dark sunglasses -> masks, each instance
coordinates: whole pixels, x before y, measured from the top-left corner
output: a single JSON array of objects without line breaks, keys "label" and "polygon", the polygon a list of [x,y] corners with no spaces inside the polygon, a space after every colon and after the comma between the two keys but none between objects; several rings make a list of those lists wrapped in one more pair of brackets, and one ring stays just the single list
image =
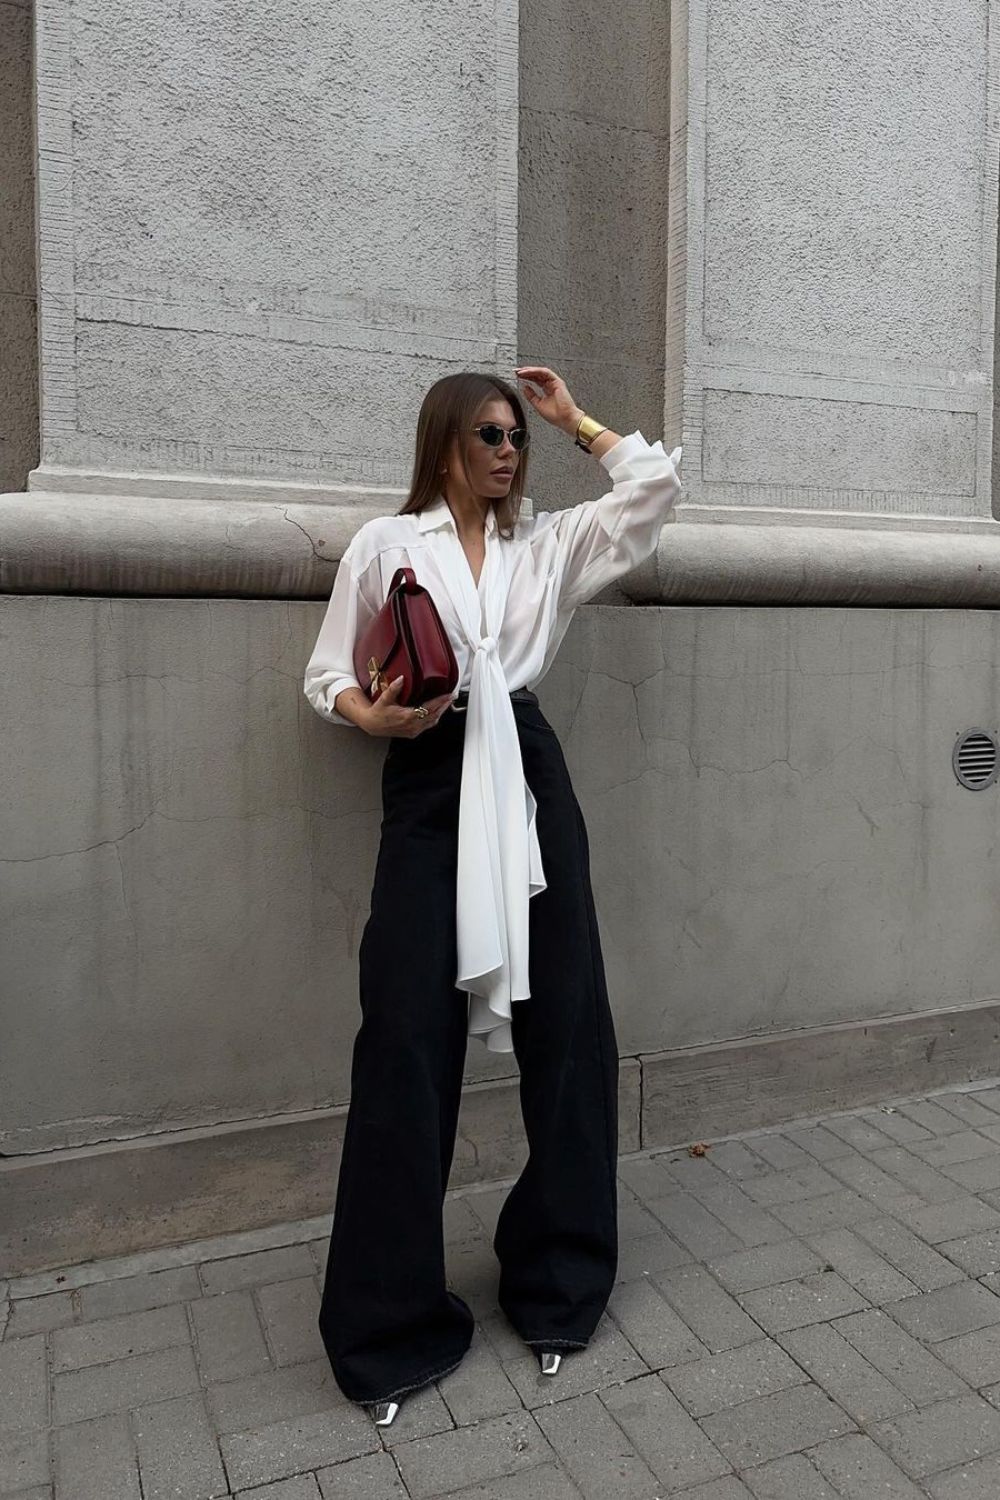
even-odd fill
[{"label": "dark sunglasses", "polygon": [[478,434],[484,443],[493,448],[498,448],[502,443],[505,435],[509,436],[512,447],[517,451],[521,451],[528,446],[529,436],[527,429],[523,427],[514,427],[508,431],[499,424],[491,423],[484,423],[471,429]]}]

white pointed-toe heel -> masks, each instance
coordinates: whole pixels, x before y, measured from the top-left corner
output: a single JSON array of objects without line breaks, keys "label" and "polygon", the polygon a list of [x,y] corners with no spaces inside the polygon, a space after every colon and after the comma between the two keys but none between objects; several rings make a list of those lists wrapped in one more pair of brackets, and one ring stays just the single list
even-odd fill
[{"label": "white pointed-toe heel", "polygon": [[549,1350],[542,1349],[539,1353],[541,1368],[543,1374],[548,1375],[555,1375],[559,1368],[562,1356],[559,1353]]},{"label": "white pointed-toe heel", "polygon": [[370,1409],[375,1425],[384,1427],[392,1423],[400,1408],[400,1403],[392,1400],[389,1400],[371,1404]]}]

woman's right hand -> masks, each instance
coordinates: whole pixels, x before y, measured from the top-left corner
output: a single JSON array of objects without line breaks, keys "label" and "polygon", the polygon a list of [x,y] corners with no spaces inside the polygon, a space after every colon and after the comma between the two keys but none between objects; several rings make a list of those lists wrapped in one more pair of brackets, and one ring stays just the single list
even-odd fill
[{"label": "woman's right hand", "polygon": [[447,694],[429,700],[423,705],[428,711],[426,716],[419,715],[415,708],[399,705],[398,700],[404,679],[400,675],[368,706],[364,721],[364,727],[368,733],[377,736],[390,736],[414,738],[436,725],[453,700],[453,695]]}]

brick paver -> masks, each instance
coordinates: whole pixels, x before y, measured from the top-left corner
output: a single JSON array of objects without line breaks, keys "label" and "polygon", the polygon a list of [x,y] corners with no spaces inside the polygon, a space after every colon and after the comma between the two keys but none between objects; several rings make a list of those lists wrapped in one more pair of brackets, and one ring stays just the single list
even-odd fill
[{"label": "brick paver", "polygon": [[457,1370],[407,1398],[393,1426],[381,1430],[336,1387],[316,1324],[330,1225],[329,1216],[0,1282],[0,1494],[24,1500],[213,1500],[246,1495],[258,1500],[647,1500],[994,1500],[1000,1492],[1000,1083],[993,1081],[719,1141],[695,1155],[682,1146],[620,1159],[620,1275],[589,1349],[568,1353],[556,1377],[548,1378],[496,1307],[497,1265],[490,1240],[509,1182],[449,1194],[444,1223],[449,1279],[478,1315],[473,1345]]}]

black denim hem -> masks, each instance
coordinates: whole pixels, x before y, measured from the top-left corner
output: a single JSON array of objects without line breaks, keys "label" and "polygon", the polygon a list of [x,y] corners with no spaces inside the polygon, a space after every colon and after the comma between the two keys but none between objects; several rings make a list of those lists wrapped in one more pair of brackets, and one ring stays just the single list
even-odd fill
[{"label": "black denim hem", "polygon": [[361,1405],[370,1406],[393,1400],[397,1397],[425,1385],[457,1368],[468,1353],[467,1349],[457,1360],[445,1367],[421,1375],[416,1381],[382,1395],[360,1397],[351,1395],[349,1399]]},{"label": "black denim hem", "polygon": [[587,1347],[589,1340],[582,1341],[550,1337],[527,1338],[522,1336],[522,1341],[529,1346],[554,1347],[560,1346],[564,1347],[581,1348]]}]

